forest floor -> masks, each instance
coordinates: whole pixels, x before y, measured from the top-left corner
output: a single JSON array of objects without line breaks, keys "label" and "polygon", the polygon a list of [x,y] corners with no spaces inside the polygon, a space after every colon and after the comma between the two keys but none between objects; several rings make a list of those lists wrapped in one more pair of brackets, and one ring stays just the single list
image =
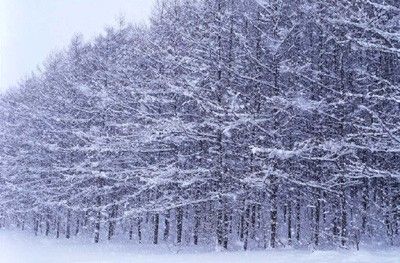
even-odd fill
[{"label": "forest floor", "polygon": [[0,263],[219,263],[223,262],[234,263],[262,263],[290,263],[294,262],[299,263],[374,263],[400,263],[400,249],[394,250],[378,250],[346,251],[342,250],[332,251],[279,250],[275,251],[233,252],[204,252],[176,251],[176,249],[161,249],[153,247],[135,247],[130,244],[107,243],[97,244],[86,244],[82,241],[76,240],[68,240],[62,239],[56,240],[48,238],[36,237],[23,233],[12,231],[0,230]]}]

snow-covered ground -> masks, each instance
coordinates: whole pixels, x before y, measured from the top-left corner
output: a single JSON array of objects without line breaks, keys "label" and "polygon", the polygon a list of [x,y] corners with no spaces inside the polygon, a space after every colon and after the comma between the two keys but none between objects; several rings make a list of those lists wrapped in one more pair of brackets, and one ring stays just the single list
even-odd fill
[{"label": "snow-covered ground", "polygon": [[131,244],[119,244],[115,243],[101,244],[85,244],[81,241],[72,241],[48,239],[39,237],[34,237],[23,233],[0,230],[0,263],[198,263],[218,263],[222,262],[233,263],[238,263],[242,262],[251,263],[269,263],[290,263],[294,262],[299,263],[313,262],[322,263],[369,263],[373,262],[380,263],[400,263],[400,250],[370,251],[315,251],[317,252],[289,250],[249,252],[220,252],[210,253],[200,252],[192,253],[184,251],[178,252],[176,248],[173,248],[161,250],[157,248],[140,248],[136,247]]}]

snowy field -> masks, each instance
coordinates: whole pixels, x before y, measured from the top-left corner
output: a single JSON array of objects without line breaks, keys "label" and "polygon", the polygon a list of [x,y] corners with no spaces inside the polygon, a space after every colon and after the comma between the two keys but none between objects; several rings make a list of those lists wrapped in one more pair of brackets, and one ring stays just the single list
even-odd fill
[{"label": "snowy field", "polygon": [[266,263],[270,262],[275,263],[290,263],[294,262],[299,263],[313,262],[324,263],[369,263],[373,262],[380,263],[400,263],[400,250],[374,251],[317,251],[319,252],[286,250],[274,251],[252,252],[221,252],[209,253],[199,252],[193,253],[178,251],[172,248],[162,251],[149,247],[140,249],[127,244],[85,244],[79,241],[71,241],[40,238],[30,236],[25,233],[20,233],[0,230],[0,262],[3,263],[191,263],[195,262],[204,263],[218,263],[222,262],[235,263],[243,262],[250,263]]}]

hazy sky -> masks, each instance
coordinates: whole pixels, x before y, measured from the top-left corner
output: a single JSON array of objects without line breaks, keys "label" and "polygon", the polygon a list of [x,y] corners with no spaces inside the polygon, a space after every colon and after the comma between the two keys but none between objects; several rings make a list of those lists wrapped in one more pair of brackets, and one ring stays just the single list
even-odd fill
[{"label": "hazy sky", "polygon": [[150,15],[154,0],[0,0],[0,91],[17,83],[20,79],[36,69],[52,51],[68,46],[69,41],[75,33],[82,33],[85,39],[90,39],[103,31],[104,25],[112,25],[121,14],[125,16],[127,21],[141,23],[146,23]]}]

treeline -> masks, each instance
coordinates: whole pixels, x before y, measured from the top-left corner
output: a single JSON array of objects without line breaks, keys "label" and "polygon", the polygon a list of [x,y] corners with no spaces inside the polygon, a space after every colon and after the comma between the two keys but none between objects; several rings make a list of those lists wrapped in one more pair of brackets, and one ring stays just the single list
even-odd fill
[{"label": "treeline", "polygon": [[115,238],[131,239],[139,243],[214,246],[227,249],[245,249],[285,247],[357,247],[361,244],[400,245],[400,1],[388,0],[171,0],[157,3],[149,26],[134,26],[121,22],[92,41],[85,42],[77,35],[67,49],[51,56],[40,71],[0,97],[0,226],[27,229],[38,234],[70,238],[76,235],[92,236],[94,242]]}]

